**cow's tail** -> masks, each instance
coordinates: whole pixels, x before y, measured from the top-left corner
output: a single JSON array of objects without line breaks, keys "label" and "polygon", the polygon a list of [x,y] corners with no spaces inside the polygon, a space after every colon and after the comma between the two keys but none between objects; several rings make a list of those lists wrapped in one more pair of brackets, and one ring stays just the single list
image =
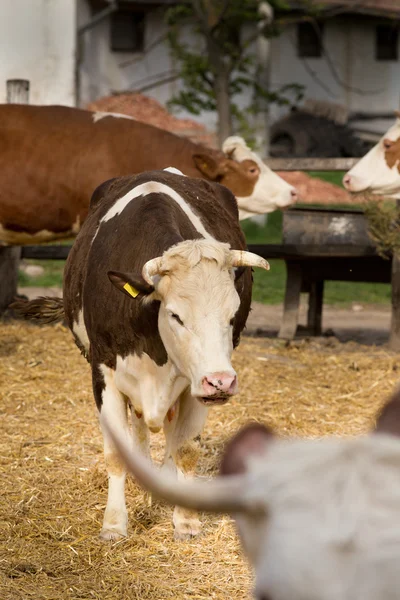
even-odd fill
[{"label": "cow's tail", "polygon": [[62,298],[47,297],[39,297],[32,300],[19,299],[10,304],[10,308],[14,311],[16,315],[27,320],[31,320],[41,324],[49,324],[63,321],[65,316],[63,300]]}]

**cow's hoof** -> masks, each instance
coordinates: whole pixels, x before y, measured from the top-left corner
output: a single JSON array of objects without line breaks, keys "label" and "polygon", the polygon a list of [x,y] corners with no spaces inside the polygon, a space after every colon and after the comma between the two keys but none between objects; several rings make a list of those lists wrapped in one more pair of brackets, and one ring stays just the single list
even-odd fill
[{"label": "cow's hoof", "polygon": [[190,515],[180,514],[179,512],[174,514],[174,538],[177,540],[187,540],[192,538],[198,535],[201,531],[202,525],[200,521],[196,516]]},{"label": "cow's hoof", "polygon": [[103,527],[101,531],[99,536],[101,540],[108,541],[117,541],[126,537],[127,537],[127,533],[126,531],[124,532],[118,529],[115,529]]}]

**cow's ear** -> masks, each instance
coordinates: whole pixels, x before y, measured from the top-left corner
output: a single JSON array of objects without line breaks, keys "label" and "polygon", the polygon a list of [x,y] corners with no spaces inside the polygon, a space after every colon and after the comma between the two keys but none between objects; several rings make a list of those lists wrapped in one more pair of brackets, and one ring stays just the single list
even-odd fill
[{"label": "cow's ear", "polygon": [[220,475],[233,475],[246,473],[247,469],[248,459],[252,456],[263,455],[266,451],[268,445],[274,437],[272,430],[259,423],[251,423],[239,431],[228,443],[225,449],[220,469]]},{"label": "cow's ear", "polygon": [[196,167],[204,176],[211,180],[216,180],[222,176],[226,173],[226,167],[224,159],[218,160],[209,154],[203,153],[193,154],[193,160]]},{"label": "cow's ear", "polygon": [[391,398],[382,409],[377,419],[375,430],[376,433],[384,433],[400,437],[400,388],[398,388]]},{"label": "cow's ear", "polygon": [[111,271],[107,273],[112,284],[131,298],[135,298],[139,296],[139,294],[148,295],[154,291],[154,287],[148,284],[141,275]]}]

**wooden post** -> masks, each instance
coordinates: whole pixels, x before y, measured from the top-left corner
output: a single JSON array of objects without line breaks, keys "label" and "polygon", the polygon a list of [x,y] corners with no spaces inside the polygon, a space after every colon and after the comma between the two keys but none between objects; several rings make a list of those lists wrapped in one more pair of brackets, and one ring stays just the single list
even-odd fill
[{"label": "wooden post", "polygon": [[[1,239],[0,242],[0,315],[4,313],[8,306],[13,300],[17,293],[18,274],[18,270],[21,252],[21,248],[17,246],[1,247]],[[29,81],[17,79],[7,81],[7,102],[17,104],[27,104],[29,101]]]},{"label": "wooden post", "polygon": [[303,279],[303,272],[301,262],[294,260],[285,260],[287,273],[284,303],[284,311],[281,326],[278,334],[278,338],[290,340],[294,339],[297,331],[300,301],[300,297]]},{"label": "wooden post", "polygon": [[[391,296],[392,304],[391,323],[389,343],[390,348],[396,351],[400,351],[400,257],[398,254],[394,254],[392,260]],[[400,202],[399,199],[396,203],[399,210],[400,208]]]}]

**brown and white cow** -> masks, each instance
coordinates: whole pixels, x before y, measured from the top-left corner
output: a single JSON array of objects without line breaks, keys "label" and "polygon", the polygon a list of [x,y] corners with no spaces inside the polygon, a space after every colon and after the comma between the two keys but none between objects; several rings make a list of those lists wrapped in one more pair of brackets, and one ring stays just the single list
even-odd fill
[{"label": "brown and white cow", "polygon": [[0,245],[24,245],[75,236],[87,215],[90,199],[94,189],[108,179],[146,171],[167,168],[172,164],[188,176],[215,181],[227,186],[235,195],[244,218],[256,214],[264,214],[293,204],[297,198],[296,190],[268,168],[257,155],[251,152],[241,138],[228,138],[225,143],[226,153],[212,150],[163,130],[122,115],[100,113],[60,106],[36,106],[7,104],[0,107]]},{"label": "brown and white cow", "polygon": [[351,169],[346,174],[343,179],[343,185],[349,192],[356,193],[364,192],[395,199],[400,199],[400,112],[396,112],[397,119],[395,123],[372,149]]},{"label": "brown and white cow", "polygon": [[327,438],[320,440],[301,440],[279,439],[261,424],[252,424],[243,429],[227,444],[222,461],[220,478],[207,482],[176,482],[167,474],[158,472],[145,461],[131,452],[110,423],[110,432],[130,471],[143,486],[159,497],[190,510],[232,513],[234,517],[242,544],[255,573],[254,598],[261,600],[398,600],[400,587],[400,398],[399,391],[386,406],[378,420],[375,433],[357,438]]},{"label": "brown and white cow", "polygon": [[[42,299],[19,305],[24,315],[49,321],[65,317],[78,345],[91,362],[94,396],[99,410],[104,439],[105,460],[109,476],[109,492],[101,536],[107,540],[127,535],[127,515],[124,492],[125,470],[104,427],[104,422],[109,421],[120,437],[138,452],[148,455],[149,432],[157,432],[163,427],[166,439],[165,465],[181,474],[193,475],[197,460],[197,450],[193,439],[201,432],[209,407],[226,402],[238,390],[237,377],[231,363],[231,353],[238,343],[250,309],[252,281],[251,266],[270,268],[265,260],[246,251],[245,239],[239,224],[236,199],[228,189],[218,184],[184,176],[174,169],[115,179],[105,183],[93,196],[90,212],[68,257],[64,273],[63,306],[55,299]],[[197,534],[201,525],[196,515],[178,507],[174,510],[175,535],[180,538]],[[133,439],[127,421],[127,404],[132,410]]]}]

